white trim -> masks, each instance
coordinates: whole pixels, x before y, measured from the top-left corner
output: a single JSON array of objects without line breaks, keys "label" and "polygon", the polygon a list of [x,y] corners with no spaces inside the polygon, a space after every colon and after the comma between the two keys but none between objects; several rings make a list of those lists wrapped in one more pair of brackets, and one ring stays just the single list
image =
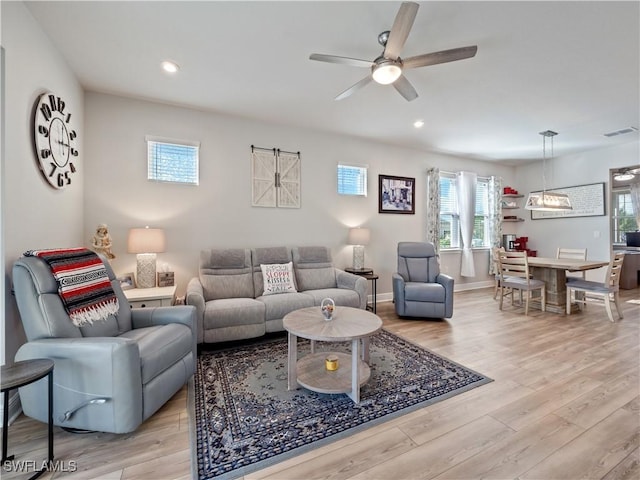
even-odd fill
[{"label": "white trim", "polygon": [[150,142],[165,143],[177,145],[196,147],[199,148],[200,146],[200,141],[185,140],[172,138],[164,137],[149,135],[145,135],[145,142]]}]

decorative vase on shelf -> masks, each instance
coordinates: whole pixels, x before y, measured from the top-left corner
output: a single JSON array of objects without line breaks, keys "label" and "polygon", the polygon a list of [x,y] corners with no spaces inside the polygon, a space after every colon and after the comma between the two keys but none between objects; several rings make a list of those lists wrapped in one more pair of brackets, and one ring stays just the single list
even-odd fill
[{"label": "decorative vase on shelf", "polygon": [[328,321],[332,320],[335,309],[335,302],[330,298],[324,298],[321,303],[321,310],[324,317],[326,321]]}]

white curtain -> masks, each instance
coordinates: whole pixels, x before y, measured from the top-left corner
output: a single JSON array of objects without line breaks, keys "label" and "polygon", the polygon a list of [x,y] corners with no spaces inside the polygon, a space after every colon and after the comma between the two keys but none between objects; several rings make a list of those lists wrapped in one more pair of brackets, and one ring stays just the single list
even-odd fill
[{"label": "white curtain", "polygon": [[631,199],[632,207],[634,211],[635,219],[636,219],[637,227],[640,231],[640,183],[633,183],[630,187]]},{"label": "white curtain", "polygon": [[436,167],[427,169],[427,198],[426,221],[426,240],[434,244],[435,249],[439,259],[440,229],[440,206],[439,169]]},{"label": "white curtain", "polygon": [[458,209],[462,242],[462,258],[460,275],[464,277],[475,277],[475,271],[472,247],[472,239],[474,226],[477,174],[463,171],[456,174],[456,185]]}]

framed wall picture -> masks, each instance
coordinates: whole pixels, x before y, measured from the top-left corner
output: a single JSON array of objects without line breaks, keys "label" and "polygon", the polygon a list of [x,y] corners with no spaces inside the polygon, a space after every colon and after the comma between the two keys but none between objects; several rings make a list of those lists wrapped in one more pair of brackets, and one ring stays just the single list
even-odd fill
[{"label": "framed wall picture", "polygon": [[379,213],[415,214],[415,178],[384,175],[379,175]]}]

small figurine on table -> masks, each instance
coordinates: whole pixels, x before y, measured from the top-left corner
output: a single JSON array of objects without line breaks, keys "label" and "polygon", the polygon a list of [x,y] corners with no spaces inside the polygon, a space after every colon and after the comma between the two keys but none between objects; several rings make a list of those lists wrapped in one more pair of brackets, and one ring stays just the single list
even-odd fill
[{"label": "small figurine on table", "polygon": [[114,259],[115,255],[111,251],[112,243],[111,238],[108,232],[108,228],[106,224],[99,224],[96,230],[96,233],[93,237],[92,242],[92,247],[97,253],[101,253],[109,259]]}]

